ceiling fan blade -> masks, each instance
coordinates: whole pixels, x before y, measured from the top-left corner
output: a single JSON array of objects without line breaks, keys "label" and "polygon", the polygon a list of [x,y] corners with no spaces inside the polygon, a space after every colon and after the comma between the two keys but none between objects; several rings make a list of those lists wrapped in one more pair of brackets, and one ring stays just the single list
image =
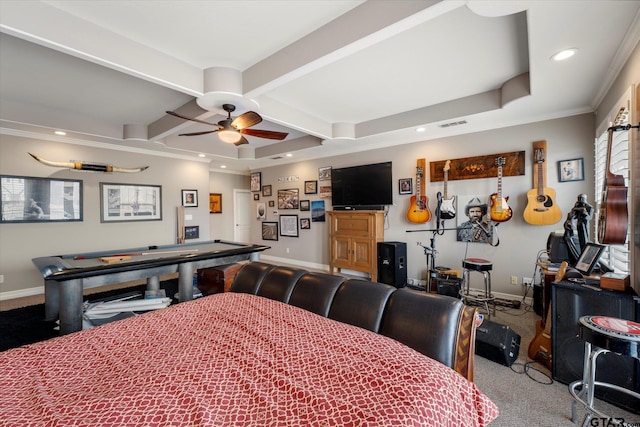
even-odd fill
[{"label": "ceiling fan blade", "polygon": [[188,117],[172,111],[166,111],[166,113],[182,119],[196,122],[212,126],[219,126],[219,125],[211,123],[194,118]]},{"label": "ceiling fan blade", "polygon": [[219,131],[217,128],[216,130],[206,131],[197,132],[189,133],[182,133],[178,135],[180,136],[195,136],[208,134],[217,132]]},{"label": "ceiling fan blade", "polygon": [[234,145],[239,146],[245,144],[249,144],[248,140],[246,138],[242,137],[240,137],[242,138],[238,141],[234,143]]},{"label": "ceiling fan blade", "polygon": [[253,126],[261,122],[263,118],[259,114],[252,111],[249,111],[237,117],[231,122],[231,126],[237,130],[242,130],[249,127]]},{"label": "ceiling fan blade", "polygon": [[253,136],[261,138],[277,140],[281,140],[285,139],[288,135],[288,133],[282,132],[273,131],[257,129],[244,129],[239,132],[246,135]]}]

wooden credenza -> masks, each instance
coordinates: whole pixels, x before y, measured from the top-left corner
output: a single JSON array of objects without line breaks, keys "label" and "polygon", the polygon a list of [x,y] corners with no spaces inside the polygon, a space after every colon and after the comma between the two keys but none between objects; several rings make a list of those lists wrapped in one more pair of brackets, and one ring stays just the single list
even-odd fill
[{"label": "wooden credenza", "polygon": [[377,243],[384,241],[384,211],[328,211],[329,222],[330,270],[332,274],[337,270],[346,269],[368,273],[373,281],[377,281]]}]

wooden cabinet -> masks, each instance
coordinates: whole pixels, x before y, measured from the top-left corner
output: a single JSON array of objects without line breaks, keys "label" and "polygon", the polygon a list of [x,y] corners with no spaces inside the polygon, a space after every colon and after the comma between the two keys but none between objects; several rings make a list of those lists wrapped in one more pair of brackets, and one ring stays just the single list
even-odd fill
[{"label": "wooden cabinet", "polygon": [[373,281],[377,281],[377,243],[384,240],[384,211],[330,211],[327,212],[329,220],[330,272],[333,274],[335,270],[346,269],[368,273]]}]

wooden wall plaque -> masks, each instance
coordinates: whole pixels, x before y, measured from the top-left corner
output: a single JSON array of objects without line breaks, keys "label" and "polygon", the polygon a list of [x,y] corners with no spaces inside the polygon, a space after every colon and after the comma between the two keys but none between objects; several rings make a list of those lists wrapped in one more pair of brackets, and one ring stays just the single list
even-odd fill
[{"label": "wooden wall plaque", "polygon": [[[505,162],[502,172],[503,176],[516,176],[525,174],[525,151],[517,151],[519,152],[500,153],[489,155],[454,159],[450,159],[450,169],[448,175],[448,181],[456,180],[486,178],[497,177],[497,172],[496,159],[499,157],[505,157]],[[444,169],[447,159],[445,160],[430,162],[430,182],[444,181]]]}]

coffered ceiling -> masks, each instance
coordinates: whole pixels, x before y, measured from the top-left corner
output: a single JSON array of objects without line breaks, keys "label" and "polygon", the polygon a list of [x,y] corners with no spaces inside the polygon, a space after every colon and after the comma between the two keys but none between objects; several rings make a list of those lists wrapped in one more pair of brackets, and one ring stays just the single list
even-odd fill
[{"label": "coffered ceiling", "polygon": [[[0,132],[4,135],[21,135],[174,157],[202,159],[214,170],[222,166],[241,172],[288,162],[349,153],[589,112],[598,104],[640,38],[639,1],[294,1],[4,1],[0,2]],[[214,129],[206,125],[182,120],[166,114],[167,109],[214,124],[226,117],[221,104],[235,104],[234,117],[247,111],[257,111],[265,120],[251,128],[289,132],[284,142],[248,136],[249,144],[239,147],[222,142],[215,133],[193,137],[178,134]],[[554,62],[549,57],[565,48],[578,48],[576,55],[565,62]],[[53,136],[54,129],[67,132],[65,136]]]}]

